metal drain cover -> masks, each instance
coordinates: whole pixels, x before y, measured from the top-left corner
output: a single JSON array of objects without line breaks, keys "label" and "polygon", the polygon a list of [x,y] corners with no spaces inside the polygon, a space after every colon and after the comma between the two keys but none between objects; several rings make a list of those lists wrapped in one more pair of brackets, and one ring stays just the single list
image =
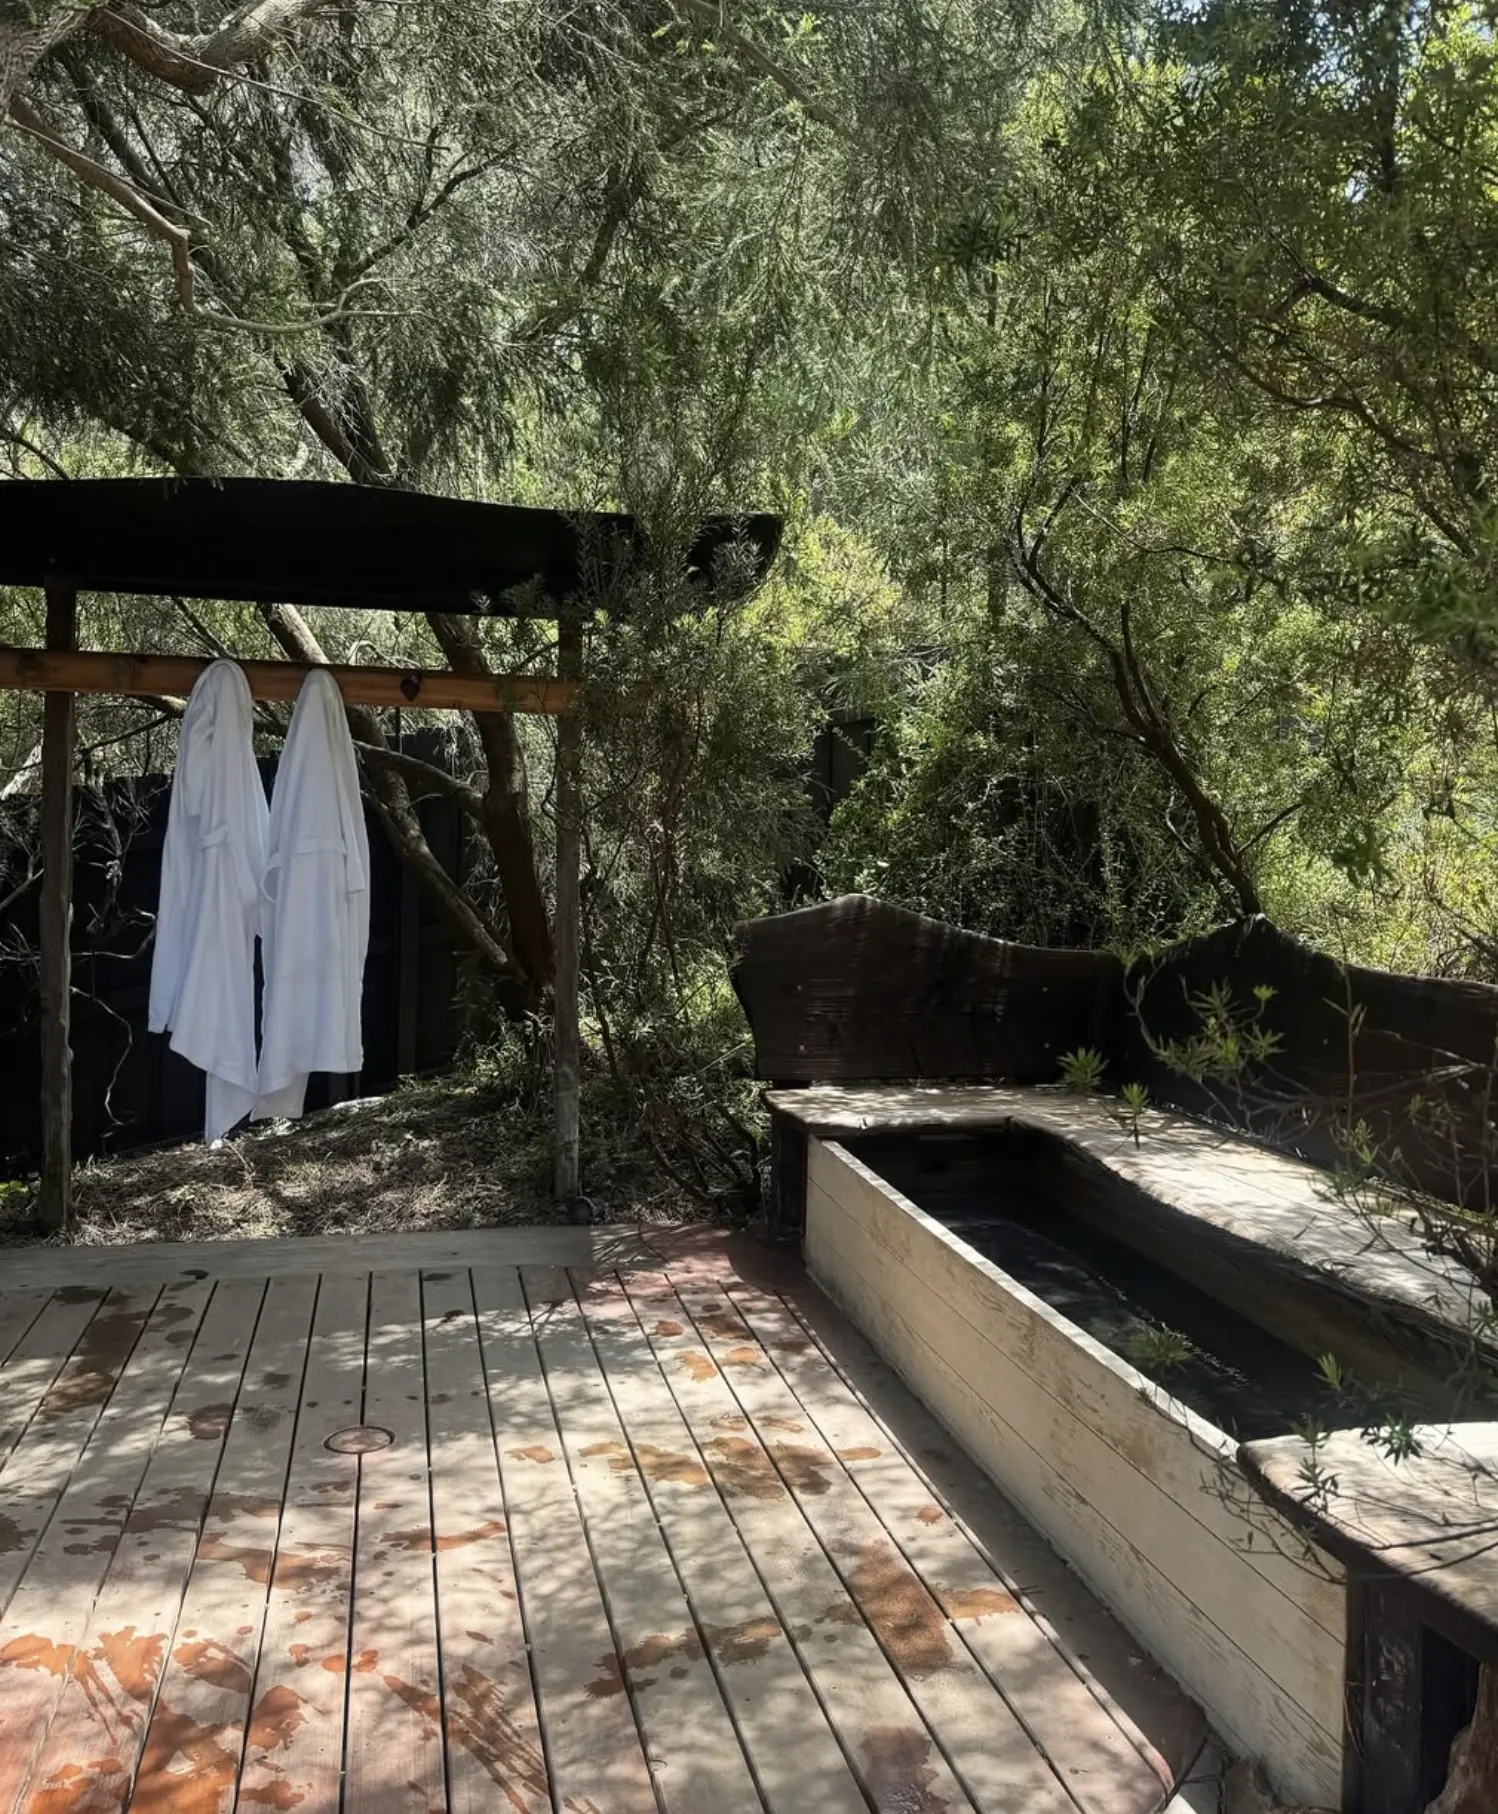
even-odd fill
[{"label": "metal drain cover", "polygon": [[336,1453],[357,1455],[381,1450],[390,1446],[393,1441],[393,1434],[388,1430],[374,1425],[360,1425],[349,1427],[334,1433],[325,1442],[325,1448]]}]

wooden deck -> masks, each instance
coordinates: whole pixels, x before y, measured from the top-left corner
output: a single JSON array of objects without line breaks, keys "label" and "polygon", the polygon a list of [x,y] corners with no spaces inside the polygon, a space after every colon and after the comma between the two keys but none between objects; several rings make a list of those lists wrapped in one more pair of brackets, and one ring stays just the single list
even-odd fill
[{"label": "wooden deck", "polygon": [[[582,1230],[340,1243],[286,1242],[98,1253],[40,1249],[8,1256],[0,1318],[0,1814],[258,1814],[267,1808],[309,1814],[752,1814],[1154,1814],[1201,1761],[1202,1717],[1147,1661],[793,1266],[721,1235],[595,1238]],[[348,1453],[340,1433],[363,1430],[386,1446]]]}]

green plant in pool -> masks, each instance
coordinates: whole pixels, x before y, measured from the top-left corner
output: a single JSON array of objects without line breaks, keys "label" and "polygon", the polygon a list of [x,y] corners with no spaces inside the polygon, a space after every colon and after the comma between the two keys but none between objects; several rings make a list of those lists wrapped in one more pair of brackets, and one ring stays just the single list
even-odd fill
[{"label": "green plant in pool", "polygon": [[1162,1325],[1138,1322],[1122,1343],[1126,1356],[1144,1371],[1153,1374],[1166,1373],[1189,1362],[1196,1353],[1195,1345],[1181,1332]]}]

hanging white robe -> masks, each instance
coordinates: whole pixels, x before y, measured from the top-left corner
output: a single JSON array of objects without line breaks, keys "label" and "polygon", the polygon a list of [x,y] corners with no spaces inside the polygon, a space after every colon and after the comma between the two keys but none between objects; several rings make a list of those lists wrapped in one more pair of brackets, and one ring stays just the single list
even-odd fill
[{"label": "hanging white robe", "polygon": [[252,752],[253,704],[245,674],[231,661],[215,661],[202,673],[190,694],[180,731],[178,760],[169,803],[149,995],[149,1029],[170,1032],[170,1048],[206,1073],[205,1140],[217,1141],[254,1108],[258,1089],[255,1041],[254,946],[258,930],[268,816],[265,792]]},{"label": "hanging white robe", "polygon": [[369,934],[369,855],[354,751],[338,686],[326,671],[313,669],[300,689],[273,788],[262,906],[264,988],[257,1119],[300,1116],[309,1073],[351,1074],[362,1070],[362,981]]}]

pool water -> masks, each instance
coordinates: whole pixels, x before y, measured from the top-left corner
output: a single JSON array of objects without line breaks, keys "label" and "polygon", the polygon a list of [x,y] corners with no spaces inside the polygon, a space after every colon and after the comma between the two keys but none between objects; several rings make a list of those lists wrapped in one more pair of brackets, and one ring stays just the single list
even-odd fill
[{"label": "pool water", "polygon": [[1329,1425],[1343,1420],[1315,1362],[1150,1258],[1069,1215],[1041,1184],[1020,1169],[971,1152],[935,1155],[916,1141],[847,1141],[848,1149],[911,1201],[1057,1311],[1224,1432],[1244,1441],[1288,1433],[1308,1417]]}]

